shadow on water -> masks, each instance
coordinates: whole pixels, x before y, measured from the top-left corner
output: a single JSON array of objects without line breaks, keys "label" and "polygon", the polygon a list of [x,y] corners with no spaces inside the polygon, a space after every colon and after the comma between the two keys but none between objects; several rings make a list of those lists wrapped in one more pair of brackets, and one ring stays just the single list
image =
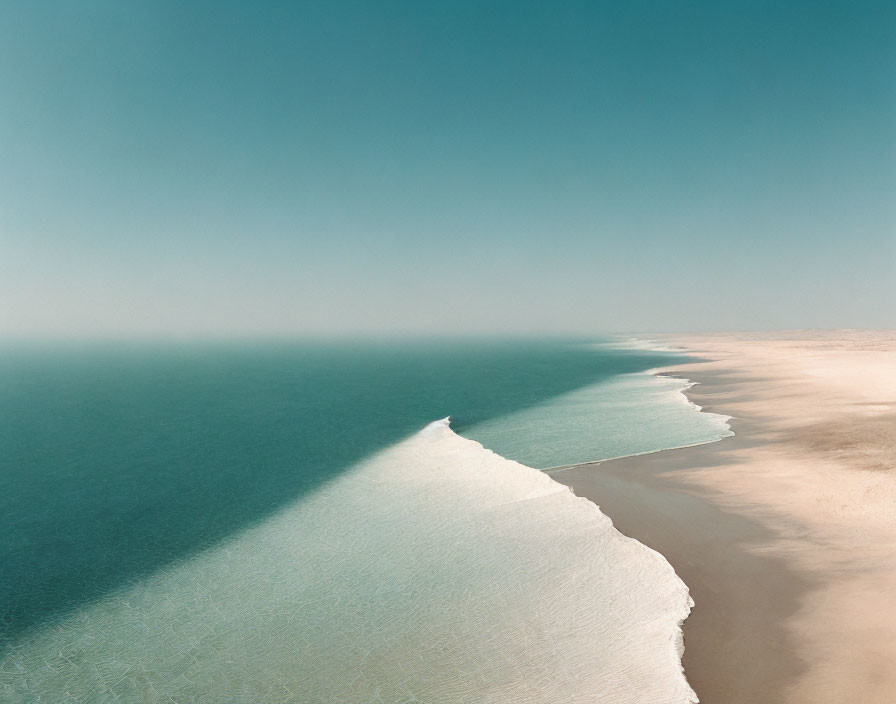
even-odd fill
[{"label": "shadow on water", "polygon": [[9,347],[0,354],[0,602],[1,646],[167,564],[184,559],[257,522],[345,470],[360,459],[413,432],[431,420],[455,413],[457,428],[527,407],[614,374],[643,370],[663,362],[663,356],[598,349],[580,344],[549,342],[433,342],[400,344],[309,343],[252,345],[84,346],[61,349]]}]

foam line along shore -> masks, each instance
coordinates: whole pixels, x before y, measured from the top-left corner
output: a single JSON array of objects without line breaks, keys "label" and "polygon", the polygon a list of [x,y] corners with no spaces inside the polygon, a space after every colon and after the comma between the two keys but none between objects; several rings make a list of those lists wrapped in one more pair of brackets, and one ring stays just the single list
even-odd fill
[{"label": "foam line along shore", "polygon": [[896,619],[890,606],[896,598],[896,525],[891,521],[896,489],[896,332],[857,331],[671,336],[668,342],[684,346],[708,361],[660,370],[698,381],[686,394],[706,411],[731,415],[734,434],[721,442],[574,467],[550,473],[582,496],[592,497],[620,530],[663,553],[689,587],[697,606],[685,624],[685,671],[702,702],[778,701],[799,704],[847,701],[890,702],[896,681],[891,665],[896,656]]}]

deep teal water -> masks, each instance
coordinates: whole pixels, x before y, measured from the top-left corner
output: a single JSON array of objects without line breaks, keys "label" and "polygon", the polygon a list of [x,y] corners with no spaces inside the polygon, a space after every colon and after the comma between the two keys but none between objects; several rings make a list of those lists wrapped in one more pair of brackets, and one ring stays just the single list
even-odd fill
[{"label": "deep teal water", "polygon": [[450,414],[458,433],[485,424],[603,380],[684,359],[674,355],[594,348],[579,341],[441,341],[437,342],[156,345],[6,346],[0,354],[0,628],[5,642],[61,618],[85,604],[166,565],[184,559],[255,523],[334,477],[360,459],[412,433],[427,422]]}]

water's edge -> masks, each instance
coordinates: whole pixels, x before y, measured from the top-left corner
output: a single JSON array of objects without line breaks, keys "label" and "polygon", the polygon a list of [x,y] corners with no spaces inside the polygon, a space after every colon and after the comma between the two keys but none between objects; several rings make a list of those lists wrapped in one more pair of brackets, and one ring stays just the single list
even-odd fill
[{"label": "water's edge", "polygon": [[[87,703],[99,693],[125,698],[151,695],[179,700],[200,696],[235,701],[342,701],[349,697],[386,703],[424,692],[457,702],[550,701],[555,704],[588,700],[618,704],[686,704],[697,701],[682,669],[683,624],[694,605],[687,587],[663,555],[616,530],[597,502],[581,497],[536,465],[511,459],[528,444],[540,448],[541,461],[631,448],[654,432],[653,447],[688,437],[688,421],[702,411],[686,397],[687,382],[659,386],[644,396],[646,371],[620,371],[604,379],[628,378],[609,392],[612,403],[628,399],[621,422],[609,421],[617,407],[582,387],[512,414],[495,439],[518,435],[525,442],[494,453],[462,426],[456,434],[445,418],[364,458],[298,496],[247,529],[124,584],[43,627],[20,634],[0,658],[0,699],[26,702],[38,693]],[[441,416],[422,406],[408,411],[415,418]],[[621,438],[622,442],[580,442],[576,437]],[[663,432],[666,416],[686,433]],[[461,394],[428,405],[454,407]],[[541,419],[556,432],[546,444]],[[684,403],[664,393],[678,391]]]},{"label": "water's edge", "polygon": [[[586,501],[609,525],[611,530],[619,536],[638,545],[642,549],[656,556],[675,576],[685,589],[687,608],[685,615],[677,622],[675,632],[672,637],[678,660],[678,665],[681,678],[692,699],[688,700],[689,704],[698,704],[699,700],[687,680],[682,663],[685,648],[683,632],[684,623],[695,605],[694,600],[690,595],[687,586],[664,555],[635,539],[619,531],[608,516],[601,511],[599,505],[590,499],[578,495],[572,487],[560,483],[550,477],[551,471],[583,465],[594,465],[617,458],[603,458],[588,462],[554,468],[538,469],[532,468],[498,454],[474,440],[457,435],[450,427],[450,416],[441,420],[432,422],[426,426],[422,432],[444,428],[454,436],[475,444],[484,452],[495,455],[505,461],[545,475],[559,488],[568,490],[578,501]],[[641,456],[684,447],[693,447],[720,441],[734,434],[728,425],[728,434],[716,439],[684,446],[666,448],[648,452],[631,454],[623,457]],[[689,383],[680,391],[687,398],[684,392],[698,383],[683,379]],[[671,376],[655,369],[644,373],[660,376]],[[702,407],[687,399],[688,403],[698,411],[702,411]],[[730,419],[731,415],[724,418]]]},{"label": "water's edge", "polygon": [[[605,462],[632,457],[640,457],[674,450],[690,448],[719,442],[729,437],[733,437],[735,433],[729,423],[734,417],[726,414],[713,413],[712,415],[724,419],[726,431],[718,437],[694,443],[670,446],[658,449],[601,458],[543,468],[540,470],[549,473],[554,473],[582,466],[594,466]],[[702,407],[691,400],[687,395],[687,391],[700,383],[692,380],[677,372],[665,371],[662,368],[647,370],[645,374],[679,380],[686,382],[685,386],[676,390],[684,397],[688,404],[698,412],[705,413]]]}]

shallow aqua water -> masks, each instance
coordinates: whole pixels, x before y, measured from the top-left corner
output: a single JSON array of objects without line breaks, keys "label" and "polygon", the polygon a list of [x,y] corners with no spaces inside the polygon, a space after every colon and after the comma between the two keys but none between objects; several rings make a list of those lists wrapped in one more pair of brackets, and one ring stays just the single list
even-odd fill
[{"label": "shallow aqua water", "polygon": [[538,471],[505,459],[435,423],[372,457],[213,548],[177,562],[78,609],[73,615],[17,641],[0,659],[0,701],[92,704],[146,702],[213,704],[408,703],[547,704],[684,704],[694,701],[681,672],[679,624],[691,608],[686,587],[660,555],[615,531],[596,506]]},{"label": "shallow aqua water", "polygon": [[714,441],[731,434],[727,416],[702,412],[684,396],[688,381],[640,372],[616,375],[534,405],[480,422],[466,429],[463,434],[500,454],[532,467],[546,468],[645,453]]},{"label": "shallow aqua water", "polygon": [[[673,354],[603,348],[578,341],[557,341],[208,345],[7,347],[0,356],[0,565],[1,647],[24,661],[44,650],[58,653],[73,631],[94,644],[110,630],[101,620],[94,631],[75,628],[97,602],[121,616],[122,595],[171,573],[190,583],[189,562],[290,508],[296,517],[292,529],[325,529],[302,513],[304,502],[364,458],[414,433],[428,421],[450,415],[453,429],[515,459],[544,467],[603,456],[655,450],[658,443],[684,444],[689,422],[694,441],[703,441],[707,431],[697,414],[666,388],[658,398],[625,379],[650,380],[643,369],[686,360]],[[652,436],[645,428],[670,414],[673,402],[692,413]],[[171,629],[173,624],[146,615],[134,628]],[[25,670],[18,677],[40,692],[40,675]],[[191,640],[191,657],[216,659]],[[376,610],[385,603],[374,597],[363,608]],[[271,621],[240,623],[252,631]],[[302,552],[291,556],[301,574]],[[226,552],[219,569],[239,571],[227,565]],[[334,613],[332,625],[338,630],[341,618]],[[146,614],[165,613],[154,605]],[[89,690],[80,701],[93,701]]]}]

